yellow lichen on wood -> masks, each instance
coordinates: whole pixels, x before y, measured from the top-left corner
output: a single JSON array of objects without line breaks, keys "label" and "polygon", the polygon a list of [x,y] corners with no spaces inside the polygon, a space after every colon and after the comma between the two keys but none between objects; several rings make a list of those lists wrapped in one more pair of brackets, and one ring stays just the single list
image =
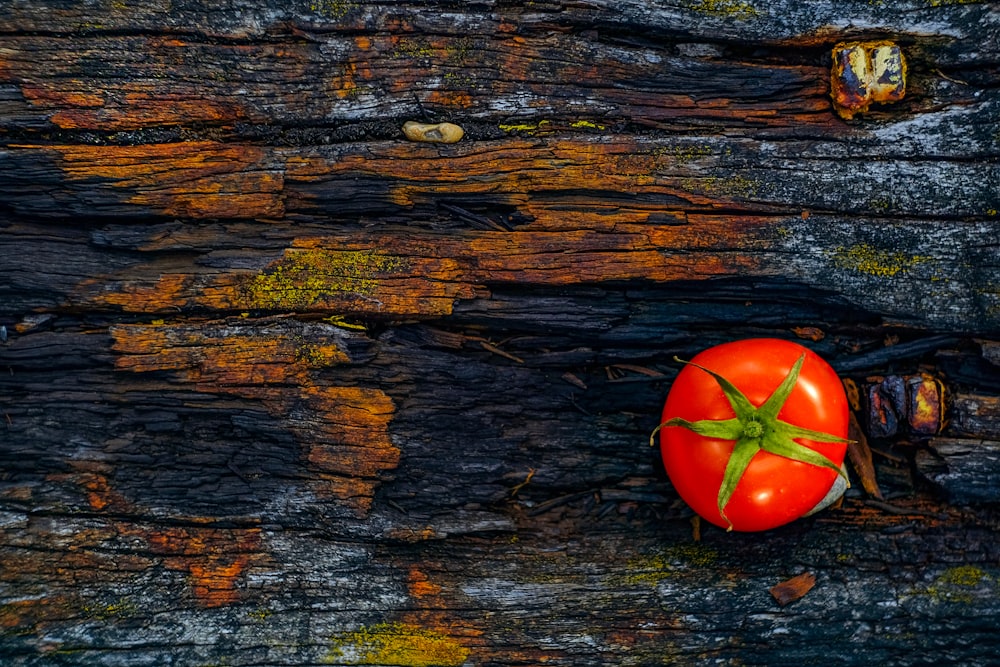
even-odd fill
[{"label": "yellow lichen on wood", "polygon": [[526,123],[520,123],[500,124],[499,129],[503,131],[511,133],[518,132],[532,134],[540,130],[545,129],[545,126],[551,125],[551,121],[547,120],[541,120],[536,123],[524,122]]},{"label": "yellow lichen on wood", "polygon": [[302,310],[337,302],[345,297],[360,298],[375,297],[380,277],[398,272],[406,266],[406,260],[373,250],[330,250],[319,248],[293,248],[286,251],[284,258],[243,283],[241,301],[242,307],[264,310]]},{"label": "yellow lichen on wood", "polygon": [[584,120],[580,120],[573,122],[570,126],[575,129],[583,129],[581,128],[600,130],[604,130],[605,126],[596,123],[592,121]]},{"label": "yellow lichen on wood", "polygon": [[344,18],[349,12],[357,7],[357,3],[340,0],[312,0],[310,3],[310,11],[314,12],[326,18],[337,20]]},{"label": "yellow lichen on wood", "polygon": [[866,243],[849,246],[840,246],[831,253],[834,265],[840,268],[853,270],[868,275],[881,278],[891,278],[903,273],[907,273],[918,265],[930,261],[930,257],[909,254],[901,251],[891,251],[878,249]]},{"label": "yellow lichen on wood", "polygon": [[929,596],[937,602],[942,602],[962,604],[970,604],[979,596],[995,596],[996,579],[987,572],[974,565],[960,565],[946,570],[937,577],[934,582],[921,592]]},{"label": "yellow lichen on wood", "polygon": [[936,580],[940,583],[957,586],[973,587],[985,582],[992,582],[993,578],[982,569],[972,565],[964,565],[948,569]]},{"label": "yellow lichen on wood", "polygon": [[626,584],[643,584],[656,585],[667,579],[689,570],[716,566],[720,554],[713,548],[696,543],[694,544],[679,544],[654,554],[642,556],[629,560],[627,564],[629,572],[623,577]]},{"label": "yellow lichen on wood", "polygon": [[740,0],[697,0],[690,3],[690,8],[696,11],[708,14],[732,17],[745,20],[757,17],[761,13],[751,3]]},{"label": "yellow lichen on wood", "polygon": [[328,661],[332,664],[359,665],[393,665],[399,667],[457,667],[464,664],[469,655],[469,650],[447,635],[410,624],[384,622],[369,626],[363,626],[355,631],[334,636]]}]

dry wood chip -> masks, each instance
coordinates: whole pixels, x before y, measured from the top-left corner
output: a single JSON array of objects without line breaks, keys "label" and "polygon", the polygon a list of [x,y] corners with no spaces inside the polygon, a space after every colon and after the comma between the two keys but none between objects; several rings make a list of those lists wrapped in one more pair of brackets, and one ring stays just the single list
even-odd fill
[{"label": "dry wood chip", "polygon": [[855,471],[859,477],[863,488],[869,496],[881,500],[883,496],[877,481],[871,449],[855,415],[853,410],[850,414],[848,434],[849,441],[848,448],[848,456]]},{"label": "dry wood chip", "polygon": [[480,345],[486,350],[494,354],[501,356],[517,363],[524,363],[522,359],[501,349],[494,345],[485,341],[480,341]]},{"label": "dry wood chip", "polygon": [[641,366],[632,364],[624,364],[621,363],[617,364],[613,364],[612,367],[618,369],[630,371],[651,377],[663,377],[664,374],[656,370]]},{"label": "dry wood chip", "polygon": [[535,468],[530,468],[524,480],[512,487],[510,494],[511,497],[516,497],[520,490],[529,484],[536,472]]},{"label": "dry wood chip", "polygon": [[565,381],[579,388],[584,390],[588,389],[587,384],[577,376],[570,372],[566,372],[560,377]]},{"label": "dry wood chip", "polygon": [[780,606],[785,606],[805,596],[814,586],[816,582],[816,577],[811,573],[807,572],[791,578],[776,585],[770,589],[770,592]]},{"label": "dry wood chip", "polygon": [[792,331],[797,337],[817,342],[825,338],[825,332],[817,327],[808,327],[793,327]]}]

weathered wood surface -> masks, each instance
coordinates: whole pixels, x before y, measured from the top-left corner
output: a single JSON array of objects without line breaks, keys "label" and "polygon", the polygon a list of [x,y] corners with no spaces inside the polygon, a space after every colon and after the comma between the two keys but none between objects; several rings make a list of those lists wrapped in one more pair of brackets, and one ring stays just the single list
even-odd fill
[{"label": "weathered wood surface", "polygon": [[[416,665],[993,664],[998,653],[1000,442],[1000,8],[988,2],[814,3],[737,1],[396,3],[305,1],[41,3],[13,0],[0,11],[0,575],[0,656],[11,665]],[[646,442],[681,356],[724,340],[757,335],[792,337],[816,349],[858,387],[858,431],[872,450],[873,479],[858,471],[842,506],[761,536],[695,529]],[[834,113],[828,97],[830,49],[839,40],[894,38],[910,64],[907,98],[845,122]],[[453,146],[406,143],[399,129],[405,120],[452,121],[466,129]],[[815,587],[785,607],[768,591],[802,572],[815,575]]]}]

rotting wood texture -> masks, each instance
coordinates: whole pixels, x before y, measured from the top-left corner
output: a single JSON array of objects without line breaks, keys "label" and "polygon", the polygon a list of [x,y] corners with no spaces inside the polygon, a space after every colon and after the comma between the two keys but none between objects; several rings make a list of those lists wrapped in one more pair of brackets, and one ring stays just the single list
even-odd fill
[{"label": "rotting wood texture", "polygon": [[[965,0],[817,3],[711,0],[576,2],[108,1],[83,3],[13,0],[0,13],[0,652],[4,665],[617,665],[992,664],[1000,648],[993,621],[1000,612],[1000,130],[1000,7]],[[646,442],[681,358],[717,342],[761,335],[798,339],[832,362],[857,395],[854,485],[840,506],[763,535],[730,534],[692,522]],[[898,43],[908,62],[905,99],[843,120],[830,103],[831,50],[836,43],[868,40]],[[400,129],[409,121],[455,123],[466,133],[456,144],[410,143]]]}]

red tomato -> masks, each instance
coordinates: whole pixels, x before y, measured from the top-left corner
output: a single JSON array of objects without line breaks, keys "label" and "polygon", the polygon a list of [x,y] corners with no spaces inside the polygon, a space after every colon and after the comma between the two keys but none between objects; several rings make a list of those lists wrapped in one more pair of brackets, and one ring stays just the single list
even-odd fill
[{"label": "red tomato", "polygon": [[[719,345],[702,352],[680,371],[670,390],[663,411],[663,422],[677,417],[692,422],[700,420],[730,420],[737,415],[715,377],[693,364],[697,364],[728,379],[756,407],[760,407],[786,378],[799,358],[805,355],[798,378],[776,417],[784,423],[837,437],[839,442],[819,442],[797,436],[794,441],[826,457],[834,465],[840,468],[845,454],[849,415],[847,398],[841,382],[835,371],[815,353],[796,343],[775,339],[749,339]],[[727,516],[734,530],[755,531],[771,529],[797,519],[811,510],[827,495],[838,475],[835,470],[760,450],[753,455],[725,505],[724,516],[718,507],[724,472],[734,450],[735,440],[706,437],[681,426],[667,426],[660,430],[662,457],[670,480],[682,498],[700,517],[728,529]]]}]

